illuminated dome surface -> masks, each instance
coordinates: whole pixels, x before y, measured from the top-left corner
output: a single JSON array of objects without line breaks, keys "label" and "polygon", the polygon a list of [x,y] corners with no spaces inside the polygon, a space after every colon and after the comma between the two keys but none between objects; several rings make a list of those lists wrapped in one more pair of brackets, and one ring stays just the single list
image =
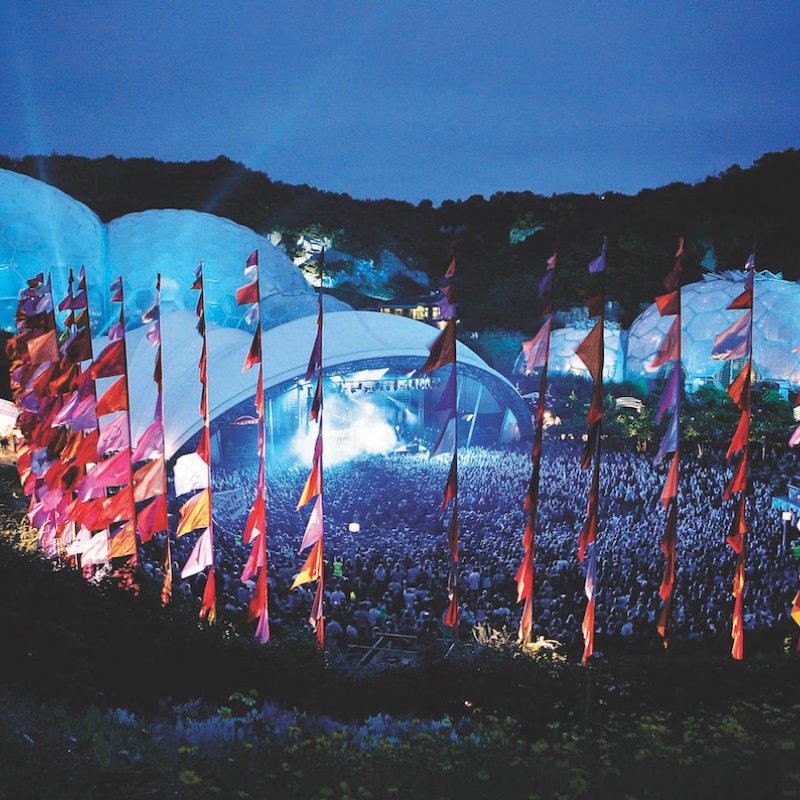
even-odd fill
[{"label": "illuminated dome surface", "polygon": [[[585,325],[573,326],[552,330],[550,344],[549,371],[554,374],[569,374],[589,378],[589,372],[575,352],[593,326],[589,322]],[[625,332],[616,327],[607,326],[604,331],[604,365],[603,376],[605,381],[619,382],[624,379],[625,350]],[[524,364],[524,352],[518,355],[514,368],[514,372],[522,372]]]},{"label": "illuminated dome surface", "polygon": [[85,265],[88,274],[97,277],[90,291],[90,301],[101,314],[104,300],[95,287],[106,284],[105,230],[101,221],[89,208],[61,191],[33,178],[10,171],[0,169],[0,327],[13,331],[15,311],[20,290],[28,279],[40,272],[52,271],[54,294],[58,299],[66,293],[68,270]]},{"label": "illuminated dome surface", "polygon": [[[235,290],[244,283],[243,272],[245,259],[253,250],[259,249],[260,273],[264,326],[268,328],[317,312],[317,295],[290,259],[267,240],[250,229],[215,215],[189,210],[150,210],[121,217],[108,224],[108,259],[110,276],[122,275],[126,290],[126,310],[132,320],[139,318],[152,302],[154,277],[159,271],[162,275],[162,302],[165,310],[194,310],[198,294],[191,290],[193,272],[200,262],[204,262],[206,313],[209,322],[225,327],[240,327],[244,311],[235,303]],[[347,305],[328,296],[324,305],[331,310],[345,310]]]},{"label": "illuminated dome surface", "polygon": [[[781,276],[763,272],[756,275],[754,293],[754,365],[761,378],[795,386],[800,385],[800,359],[793,349],[800,344],[800,285],[782,280]],[[700,382],[718,375],[726,363],[711,358],[713,343],[716,336],[735,322],[744,312],[725,308],[743,289],[744,274],[740,271],[705,275],[703,281],[685,286],[682,291],[682,359],[688,381]],[[629,333],[626,370],[629,379],[652,378],[658,373],[650,365],[674,317],[660,317],[657,307],[653,304],[634,321]]]},{"label": "illuminated dome surface", "polygon": [[[373,312],[343,311],[325,315],[324,355],[326,372],[351,371],[394,362],[419,368],[428,356],[430,345],[439,333],[434,327],[403,317]],[[198,366],[202,338],[196,332],[194,315],[184,310],[163,315],[163,340],[164,398],[168,456],[174,455],[200,428]],[[242,365],[252,337],[246,331],[209,326],[208,332],[208,356],[209,404],[212,420],[255,395],[257,369],[242,373]],[[280,391],[303,380],[316,331],[316,317],[307,316],[265,331],[263,339],[265,392]],[[152,380],[154,352],[143,327],[128,333],[128,355],[131,385],[138,388],[132,400],[131,421],[134,438],[138,437],[152,420],[157,391]],[[511,384],[460,341],[458,345],[459,374],[476,376],[501,406],[510,408],[527,435],[530,428],[530,412]],[[106,339],[100,338],[95,347],[103,347]]]}]

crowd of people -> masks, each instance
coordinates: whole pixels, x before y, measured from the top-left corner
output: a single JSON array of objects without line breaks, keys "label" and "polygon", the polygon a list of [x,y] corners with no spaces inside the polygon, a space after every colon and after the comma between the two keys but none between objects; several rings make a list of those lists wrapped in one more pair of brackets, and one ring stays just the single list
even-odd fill
[{"label": "crowd of people", "polygon": [[[369,644],[382,632],[430,636],[443,636],[450,559],[445,525],[439,510],[449,459],[412,455],[367,456],[325,469],[325,600],[327,641],[341,644]],[[660,543],[665,518],[659,503],[665,468],[654,467],[650,457],[627,450],[606,448],[602,458],[596,627],[598,635],[632,641],[655,639],[663,561]],[[516,631],[520,616],[514,577],[520,561],[525,520],[522,503],[530,472],[530,452],[522,447],[507,450],[467,449],[459,453],[459,494],[461,635],[467,635],[480,622],[496,630]],[[726,475],[722,455],[684,456],[682,462],[673,635],[693,639],[729,631],[733,599],[730,595],[734,560],[725,539],[733,510],[721,501]],[[571,645],[581,641],[581,620],[585,605],[583,568],[577,558],[577,539],[584,518],[589,474],[580,470],[580,444],[554,439],[545,443],[535,555],[535,600],[534,633]],[[306,556],[298,552],[310,507],[294,510],[308,469],[301,466],[271,466],[268,471],[268,553],[270,614],[273,637],[306,623],[316,584],[289,589]],[[771,498],[778,488],[754,477],[748,510],[749,528],[744,626],[750,630],[774,629],[785,617],[797,585],[797,566],[783,549],[780,515],[771,508]],[[256,466],[248,465],[215,473],[213,489],[225,501],[215,513],[219,615],[243,623],[253,584],[239,581],[249,550],[239,537],[255,493]],[[176,573],[187,559],[197,534],[190,534],[172,546]],[[176,582],[176,591],[200,598],[204,577]],[[784,471],[792,472],[793,453],[770,457],[785,460]],[[146,568],[157,578],[159,569],[155,561]],[[174,511],[185,498],[173,498]]]}]

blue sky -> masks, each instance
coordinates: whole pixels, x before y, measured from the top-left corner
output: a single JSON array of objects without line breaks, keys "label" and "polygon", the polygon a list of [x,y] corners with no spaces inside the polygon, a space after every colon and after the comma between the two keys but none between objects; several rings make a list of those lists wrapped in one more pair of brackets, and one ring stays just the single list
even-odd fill
[{"label": "blue sky", "polygon": [[41,152],[154,157],[172,160],[207,159],[223,154],[284,181],[309,184],[366,198],[440,199],[524,189],[540,192],[634,191],[676,180],[696,181],[733,163],[748,164],[763,153],[800,144],[800,2],[473,2],[373,0],[369,2],[198,2],[0,0],[0,152],[12,155]]}]

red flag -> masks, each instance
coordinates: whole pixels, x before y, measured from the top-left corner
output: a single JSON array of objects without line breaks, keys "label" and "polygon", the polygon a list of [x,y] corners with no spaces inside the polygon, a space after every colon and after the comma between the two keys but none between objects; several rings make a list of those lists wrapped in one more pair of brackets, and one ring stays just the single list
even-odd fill
[{"label": "red flag", "polygon": [[747,446],[749,439],[749,434],[750,416],[749,411],[743,411],[731,442],[726,454],[726,458],[729,459],[736,453],[741,451]]},{"label": "red flag", "polygon": [[669,362],[678,360],[680,353],[680,332],[681,320],[679,315],[672,323],[651,364],[651,368],[654,369]]},{"label": "red flag", "polygon": [[119,411],[127,410],[128,406],[127,400],[126,379],[124,376],[113,383],[103,394],[98,400],[96,406],[96,415],[99,417]]},{"label": "red flag", "polygon": [[745,489],[747,480],[747,460],[748,452],[746,448],[745,449],[731,479],[725,489],[724,496],[724,500],[727,501],[732,497],[732,495]]},{"label": "red flag", "polygon": [[657,296],[655,300],[658,309],[661,316],[677,315],[680,310],[680,292],[676,290],[663,295]]},{"label": "red flag", "polygon": [[257,303],[258,301],[258,281],[253,282],[245,285],[236,290],[236,301],[237,305],[243,305]]},{"label": "red flag", "polygon": [[669,501],[677,497],[678,490],[679,470],[679,453],[676,451],[673,456],[672,463],[660,498],[663,508],[666,509],[669,503]]},{"label": "red flag", "polygon": [[441,512],[445,510],[450,500],[457,496],[458,489],[457,466],[457,455],[454,453],[448,475],[445,490],[444,497],[440,507]]},{"label": "red flag", "polygon": [[125,374],[125,349],[123,340],[117,340],[107,345],[97,358],[91,368],[91,374],[94,379],[109,377],[114,377]]},{"label": "red flag", "polygon": [[92,358],[92,342],[90,329],[86,327],[77,331],[67,343],[65,352],[68,359],[74,363],[78,363]]},{"label": "red flag", "polygon": [[265,520],[266,512],[264,496],[258,495],[255,500],[248,517],[242,536],[242,542],[246,544],[250,543],[256,537],[264,533],[266,529]]},{"label": "red flag", "polygon": [[430,349],[430,354],[424,365],[420,369],[421,372],[431,372],[441,367],[456,362],[456,324],[455,320],[451,320],[446,323],[445,328],[440,332]]},{"label": "red flag", "polygon": [[577,348],[575,352],[581,360],[586,366],[593,380],[598,383],[602,378],[602,373],[604,352],[603,327],[603,321],[599,320],[594,326],[590,332]]},{"label": "red flag", "polygon": [[748,411],[750,407],[751,371],[751,362],[749,358],[736,378],[726,390],[741,411]]},{"label": "red flag", "polygon": [[216,603],[215,580],[215,572],[213,564],[209,571],[205,586],[201,609],[198,615],[200,619],[207,619],[209,624],[213,624],[216,619]]},{"label": "red flag", "polygon": [[59,357],[58,343],[55,331],[48,331],[38,336],[28,339],[27,344],[28,353],[31,363],[36,364],[57,361]]},{"label": "red flag", "polygon": [[167,500],[166,495],[162,494],[156,497],[137,514],[137,523],[139,530],[140,537],[142,542],[150,541],[155,533],[168,530]]},{"label": "red flag", "polygon": [[523,343],[522,348],[525,355],[525,370],[526,374],[530,374],[535,368],[544,366],[546,362],[549,346],[552,318],[548,318],[542,326],[534,338]]},{"label": "red flag", "polygon": [[746,494],[742,493],[738,501],[737,509],[731,522],[731,526],[726,541],[735,553],[740,554],[744,548],[744,538],[748,530],[746,518]]},{"label": "red flag", "polygon": [[257,328],[252,339],[251,345],[245,360],[242,372],[247,372],[256,364],[261,363],[261,332],[260,328]]}]

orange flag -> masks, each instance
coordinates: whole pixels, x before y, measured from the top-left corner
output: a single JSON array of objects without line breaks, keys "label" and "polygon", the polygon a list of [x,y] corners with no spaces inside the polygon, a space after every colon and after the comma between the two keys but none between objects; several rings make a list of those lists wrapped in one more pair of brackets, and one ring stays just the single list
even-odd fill
[{"label": "orange flag", "polygon": [[309,553],[305,563],[292,584],[291,589],[306,583],[317,580],[323,575],[323,557],[322,540],[320,538]]},{"label": "orange flag", "polygon": [[215,572],[213,564],[209,571],[205,586],[201,608],[199,614],[200,619],[207,619],[209,624],[213,624],[216,619],[216,603],[215,580]]},{"label": "orange flag", "polygon": [[663,508],[666,509],[670,500],[676,497],[678,492],[679,464],[679,455],[677,451],[673,455],[672,463],[660,498]]},{"label": "orange flag", "polygon": [[312,469],[297,505],[298,510],[315,497],[321,493],[322,489],[322,469],[321,465],[322,443],[321,431],[315,447],[315,452]]},{"label": "orange flag", "polygon": [[96,414],[98,417],[110,414],[118,411],[127,410],[128,406],[127,399],[126,382],[126,378],[123,376],[113,383],[111,387],[107,389],[97,402],[96,407]]},{"label": "orange flag", "polygon": [[165,465],[162,458],[156,458],[137,469],[133,476],[134,490],[134,498],[136,502],[141,502],[164,493],[164,488],[166,483],[165,472]]},{"label": "orange flag", "polygon": [[202,491],[194,495],[184,504],[180,510],[180,518],[176,534],[178,537],[197,529],[210,526],[210,489],[207,488]]},{"label": "orange flag", "polygon": [[748,360],[736,378],[726,390],[739,408],[743,411],[749,410],[750,406],[750,384],[751,362]]}]

